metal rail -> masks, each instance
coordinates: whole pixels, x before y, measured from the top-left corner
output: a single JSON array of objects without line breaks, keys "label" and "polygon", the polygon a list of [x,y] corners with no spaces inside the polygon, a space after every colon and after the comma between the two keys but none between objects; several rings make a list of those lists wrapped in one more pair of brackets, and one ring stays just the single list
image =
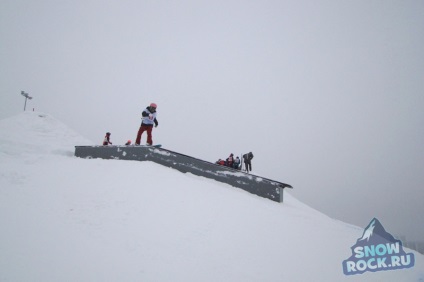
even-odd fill
[{"label": "metal rail", "polygon": [[195,175],[206,177],[228,184],[265,198],[278,202],[283,202],[283,188],[292,188],[291,185],[259,176],[243,172],[229,167],[223,166],[203,160],[162,148],[157,148],[149,146],[126,146],[75,146],[75,156],[83,158],[91,158],[114,159],[124,160],[151,161],[169,167],[173,168],[185,173],[189,172]]}]

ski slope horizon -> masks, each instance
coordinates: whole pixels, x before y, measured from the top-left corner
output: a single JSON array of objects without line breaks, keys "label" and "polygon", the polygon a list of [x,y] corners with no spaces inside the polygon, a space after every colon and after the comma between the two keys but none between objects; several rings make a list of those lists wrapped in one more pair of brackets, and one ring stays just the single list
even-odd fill
[{"label": "ski slope horizon", "polygon": [[49,114],[33,112],[25,112],[0,121],[0,224],[5,227],[0,236],[0,270],[0,281],[194,281],[348,281],[419,281],[424,279],[424,256],[414,251],[415,266],[408,269],[376,272],[347,277],[342,272],[342,262],[351,255],[350,247],[362,236],[366,222],[362,228],[333,219],[302,203],[285,191],[283,204],[276,203],[222,183],[180,172],[149,162],[90,159],[80,159],[73,156],[75,145],[88,145],[92,143]]},{"label": "ski slope horizon", "polygon": [[0,119],[22,112],[25,103],[20,91],[28,92],[34,99],[28,100],[27,109],[48,112],[96,144],[100,144],[106,131],[112,132],[113,143],[123,144],[130,138],[133,142],[139,127],[141,111],[152,101],[158,104],[159,127],[154,131],[154,141],[176,151],[211,161],[251,151],[256,155],[253,164],[254,172],[270,179],[278,179],[296,187],[291,193],[296,198],[334,218],[360,226],[373,217],[379,218],[394,233],[408,241],[423,241],[424,231],[421,216],[424,212],[424,173],[423,127],[424,115],[424,52],[424,1],[326,1],[324,5],[318,1],[253,1],[246,5],[231,1],[184,1],[178,4],[159,1],[118,1],[99,7],[104,2],[69,1],[65,9],[61,1],[51,1],[45,5],[29,1],[1,1],[0,6],[1,71]]}]

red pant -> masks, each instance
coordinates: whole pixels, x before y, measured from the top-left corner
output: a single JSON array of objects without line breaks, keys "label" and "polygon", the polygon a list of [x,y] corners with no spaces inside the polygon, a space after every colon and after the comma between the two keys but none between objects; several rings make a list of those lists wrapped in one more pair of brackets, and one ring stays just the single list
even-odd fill
[{"label": "red pant", "polygon": [[140,144],[142,133],[143,135],[144,131],[147,131],[147,143],[151,145],[153,144],[152,137],[152,132],[153,126],[141,125],[138,132],[135,144]]}]

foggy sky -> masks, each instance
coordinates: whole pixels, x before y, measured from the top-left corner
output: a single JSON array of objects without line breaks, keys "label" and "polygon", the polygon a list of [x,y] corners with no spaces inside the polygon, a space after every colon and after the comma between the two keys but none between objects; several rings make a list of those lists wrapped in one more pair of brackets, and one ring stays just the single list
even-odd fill
[{"label": "foggy sky", "polygon": [[[363,227],[374,217],[378,218],[389,232],[415,240],[424,240],[424,225],[421,217],[424,211],[423,173],[424,161],[424,1],[110,1],[0,1],[0,119],[23,111],[24,99],[19,93],[22,89],[35,98],[27,103],[27,109],[50,113],[90,140],[100,144],[106,131],[110,131],[113,144],[123,144],[129,139],[134,141],[140,122],[141,111],[151,102],[157,103],[159,127],[153,130],[153,140],[166,148],[211,161],[250,151],[254,153],[253,167],[254,173],[294,185],[289,192],[302,201],[334,218]],[[144,176],[140,171],[140,179],[134,179],[134,184],[141,183]]]}]

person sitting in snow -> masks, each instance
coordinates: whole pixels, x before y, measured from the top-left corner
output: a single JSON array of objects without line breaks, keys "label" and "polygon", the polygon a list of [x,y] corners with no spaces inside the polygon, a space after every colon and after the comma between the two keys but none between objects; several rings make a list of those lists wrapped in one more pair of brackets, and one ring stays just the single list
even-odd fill
[{"label": "person sitting in snow", "polygon": [[229,167],[233,167],[234,160],[233,153],[229,154],[231,155],[226,159],[226,165]]},{"label": "person sitting in snow", "polygon": [[104,139],[103,144],[105,146],[110,145],[108,144],[112,145],[112,141],[111,143],[110,138],[111,133],[109,132],[107,132]]},{"label": "person sitting in snow", "polygon": [[129,145],[131,145],[131,140],[129,140],[124,144],[128,146]]},{"label": "person sitting in snow", "polygon": [[239,171],[240,167],[241,162],[239,157],[237,156],[234,160],[233,168],[238,169]]},{"label": "person sitting in snow", "polygon": [[216,162],[216,164],[221,165],[226,165],[226,162],[224,160],[220,159]]}]

